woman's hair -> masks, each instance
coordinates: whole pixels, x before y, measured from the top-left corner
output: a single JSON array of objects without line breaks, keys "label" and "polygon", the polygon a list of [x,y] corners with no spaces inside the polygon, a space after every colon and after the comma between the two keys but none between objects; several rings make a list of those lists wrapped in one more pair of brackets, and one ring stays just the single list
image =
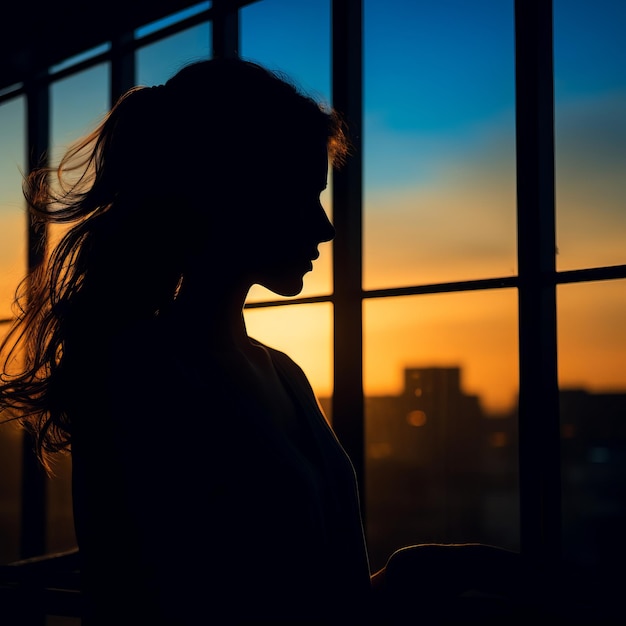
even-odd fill
[{"label": "woman's hair", "polygon": [[32,269],[17,289],[15,304],[16,320],[0,348],[4,358],[0,381],[0,411],[17,420],[35,436],[35,451],[46,468],[49,453],[67,450],[71,444],[72,422],[68,411],[70,378],[78,369],[89,367],[86,358],[98,359],[97,348],[106,345],[106,337],[131,324],[158,316],[175,298],[189,263],[189,252],[208,238],[211,208],[228,199],[233,190],[244,187],[254,190],[254,181],[267,179],[289,163],[293,152],[326,142],[331,162],[339,165],[348,153],[348,143],[339,114],[306,95],[284,77],[249,61],[225,59],[191,63],[159,87],[135,87],[122,96],[96,129],[70,148],[57,167],[37,169],[24,178],[24,191],[31,220],[43,228],[47,224],[60,224],[64,234],[42,263]]}]

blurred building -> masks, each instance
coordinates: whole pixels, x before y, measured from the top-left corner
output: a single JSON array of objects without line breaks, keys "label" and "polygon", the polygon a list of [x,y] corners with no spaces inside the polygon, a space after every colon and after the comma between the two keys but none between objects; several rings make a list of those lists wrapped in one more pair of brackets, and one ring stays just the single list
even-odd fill
[{"label": "blurred building", "polygon": [[[404,369],[404,389],[397,395],[366,397],[366,472],[367,528],[375,566],[381,565],[391,551],[403,545],[433,541],[447,542],[482,541],[519,550],[518,431],[517,409],[497,415],[484,413],[478,397],[463,392],[461,367],[427,367]],[[626,549],[614,543],[614,538],[626,522],[626,393],[591,393],[583,389],[567,389],[560,392],[563,547],[565,556],[573,561],[596,565],[626,558]],[[329,410],[329,399],[322,399],[322,405]]]}]

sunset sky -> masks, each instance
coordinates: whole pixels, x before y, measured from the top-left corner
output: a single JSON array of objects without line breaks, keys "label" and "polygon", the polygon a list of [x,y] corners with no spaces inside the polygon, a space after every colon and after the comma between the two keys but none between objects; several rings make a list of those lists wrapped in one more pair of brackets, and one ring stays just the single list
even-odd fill
[{"label": "sunset sky", "polygon": [[[444,0],[438,1],[364,0],[364,289],[515,275],[516,271],[514,53],[513,0]],[[559,270],[626,263],[626,38],[626,3],[622,0],[554,0],[557,242]],[[517,391],[517,297],[512,290],[366,301],[364,339],[366,394],[398,393],[401,388],[403,366],[461,365],[465,391],[478,395],[489,410],[511,407]],[[562,385],[583,385],[596,390],[626,390],[626,280],[567,286],[559,289],[559,373]],[[330,4],[324,0],[263,0],[241,11],[241,55],[287,73],[305,89],[330,102]],[[327,303],[248,312],[249,333],[288,352],[303,366],[320,396],[332,391],[331,333],[333,312]],[[4,279],[0,286],[0,317],[8,317],[11,292],[24,264],[24,227],[18,166],[23,165],[23,104],[10,102],[0,106],[0,261]],[[52,88],[52,129],[56,152],[95,123],[107,109],[107,68],[98,67]],[[162,83],[185,62],[209,53],[209,32],[206,26],[141,51],[138,56],[138,83]],[[323,245],[313,273],[307,276],[304,295],[330,293],[332,244]],[[253,298],[275,297],[258,289]],[[332,212],[327,191],[326,206]]]}]

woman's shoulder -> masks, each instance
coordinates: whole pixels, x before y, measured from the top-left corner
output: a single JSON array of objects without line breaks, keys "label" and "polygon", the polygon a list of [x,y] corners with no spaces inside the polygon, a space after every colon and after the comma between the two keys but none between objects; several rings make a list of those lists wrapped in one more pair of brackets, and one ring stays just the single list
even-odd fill
[{"label": "woman's shoulder", "polygon": [[323,415],[324,413],[318,399],[306,374],[300,365],[291,357],[285,352],[253,339],[251,339],[257,346],[263,348],[268,354],[271,359],[274,366],[280,376],[296,394],[302,398],[306,398],[308,403],[312,402]]},{"label": "woman's shoulder", "polygon": [[273,363],[292,372],[295,375],[304,376],[304,372],[300,366],[285,352],[273,347],[254,338],[250,338],[251,343],[255,346],[264,350],[268,353]]}]

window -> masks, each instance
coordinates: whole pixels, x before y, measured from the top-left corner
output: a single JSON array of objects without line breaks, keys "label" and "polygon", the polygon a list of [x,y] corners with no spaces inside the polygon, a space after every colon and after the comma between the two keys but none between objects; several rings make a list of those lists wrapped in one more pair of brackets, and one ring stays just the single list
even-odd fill
[{"label": "window", "polygon": [[[259,0],[245,3],[225,18],[213,11],[218,3],[203,2],[53,69],[39,92],[20,86],[0,94],[0,124],[4,139],[0,162],[0,262],[8,282],[0,283],[0,318],[10,320],[11,284],[24,270],[26,243],[21,217],[19,167],[26,167],[26,143],[56,150],[90,125],[122,90],[136,83],[161,83],[185,61],[232,52],[291,74],[304,88],[330,101],[345,115],[354,135],[355,156],[333,176],[324,202],[339,231],[334,243],[323,246],[321,257],[301,296],[287,300],[255,288],[245,310],[251,334],[292,354],[308,374],[353,462],[362,485],[366,526],[374,569],[400,545],[430,541],[485,541],[537,554],[563,552],[576,563],[602,565],[620,557],[613,542],[626,516],[626,503],[619,489],[625,474],[626,337],[623,331],[626,276],[623,167],[626,163],[625,91],[623,26],[626,10],[618,0],[572,3],[473,0],[407,4],[398,0]],[[60,529],[69,523],[67,468],[48,484],[47,542],[40,539],[37,521],[44,490],[30,474],[14,431],[0,430],[4,476],[12,476],[3,489],[1,560],[15,560],[22,523],[22,555],[69,546],[74,539]],[[72,111],[76,86],[90,98]],[[28,500],[19,505],[20,469]],[[30,119],[30,135],[18,131]],[[284,331],[305,327],[306,334]]]},{"label": "window", "polygon": [[[25,272],[27,260],[24,217],[22,204],[20,167],[24,167],[26,148],[24,132],[25,124],[25,97],[17,96],[0,104],[0,133],[3,138],[3,148],[0,153],[0,259],[2,280],[0,286],[0,331],[3,337],[12,314],[11,304],[16,283]],[[0,428],[0,461],[2,468],[2,487],[0,491],[0,555],[3,562],[18,559],[19,555],[22,452],[21,447],[21,433],[11,425],[7,424]]]}]

